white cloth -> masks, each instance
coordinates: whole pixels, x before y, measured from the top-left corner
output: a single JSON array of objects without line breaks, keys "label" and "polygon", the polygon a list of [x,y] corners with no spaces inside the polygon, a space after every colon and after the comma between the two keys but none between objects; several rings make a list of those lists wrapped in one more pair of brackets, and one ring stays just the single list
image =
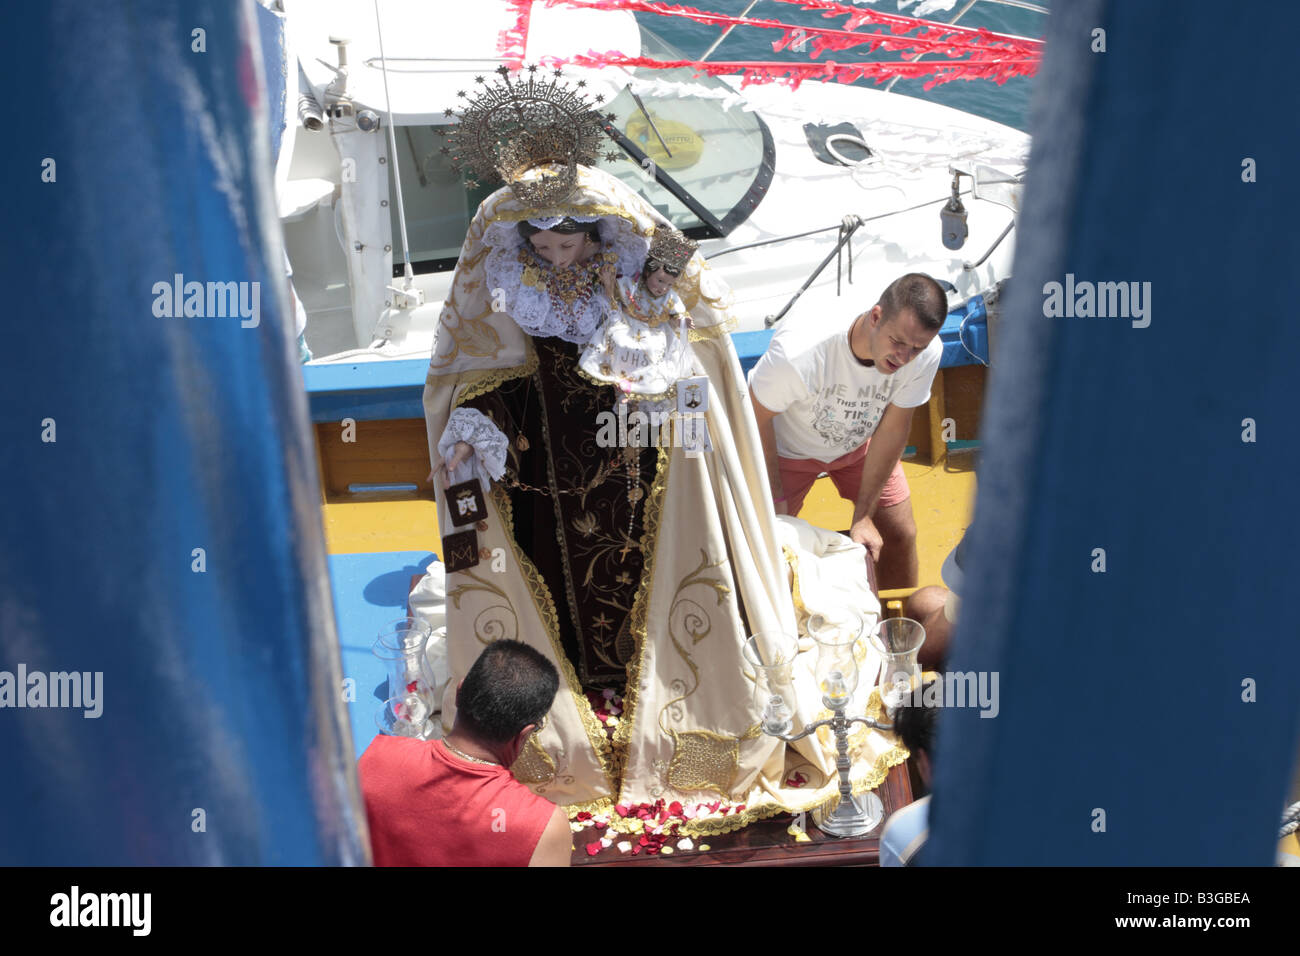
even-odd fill
[{"label": "white cloth", "polygon": [[450,482],[468,480],[458,468],[456,474],[451,473],[451,463],[457,441],[465,441],[474,447],[474,454],[467,463],[473,476],[479,480],[485,494],[490,493],[490,482],[503,477],[509,440],[490,418],[477,409],[462,407],[452,411],[438,444],[438,451],[448,468]]},{"label": "white cloth", "polygon": [[[851,701],[850,713],[863,713],[880,671],[880,656],[869,639],[875,631],[881,616],[881,603],[872,591],[867,574],[865,547],[836,532],[817,527],[799,518],[782,515],[776,517],[777,536],[787,560],[789,578],[794,598],[799,633],[807,635],[809,619],[814,614],[833,621],[846,621],[845,608],[861,616],[862,633],[857,650],[859,680]],[[815,657],[815,645],[807,637],[801,644],[811,662]]]},{"label": "white cloth", "polygon": [[445,566],[442,562],[434,560],[408,597],[411,615],[421,620],[431,628],[431,634],[426,644],[425,656],[433,676],[434,702],[440,701],[450,677],[450,670],[447,658],[446,633],[447,632]]},{"label": "white cloth", "polygon": [[749,383],[757,400],[767,409],[779,413],[773,422],[778,454],[783,458],[831,461],[855,450],[873,435],[885,410],[891,403],[905,409],[920,406],[929,401],[931,385],[944,351],[938,334],[918,357],[890,375],[862,364],[851,352],[847,333],[854,322],[840,319],[835,322],[786,324],[774,335],[768,349],[750,373]]}]

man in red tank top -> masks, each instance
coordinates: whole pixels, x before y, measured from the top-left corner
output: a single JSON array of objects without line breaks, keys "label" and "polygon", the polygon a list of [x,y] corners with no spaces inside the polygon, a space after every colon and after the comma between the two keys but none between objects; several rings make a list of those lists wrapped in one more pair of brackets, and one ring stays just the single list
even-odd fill
[{"label": "man in red tank top", "polygon": [[543,655],[519,641],[501,640],[486,647],[457,689],[455,726],[443,742],[380,735],[375,738],[359,760],[359,774],[369,825],[375,866],[568,866],[572,850],[571,830],[564,810],[518,783],[509,770],[531,735],[542,726],[558,689],[558,672]]}]

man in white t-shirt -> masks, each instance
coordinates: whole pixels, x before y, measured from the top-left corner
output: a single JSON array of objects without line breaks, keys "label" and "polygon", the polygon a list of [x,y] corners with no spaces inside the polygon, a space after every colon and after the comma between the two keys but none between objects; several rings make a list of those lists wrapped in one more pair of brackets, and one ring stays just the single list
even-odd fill
[{"label": "man in white t-shirt", "polygon": [[821,473],[829,473],[841,497],[855,503],[850,536],[867,548],[875,562],[880,589],[916,587],[918,574],[915,526],[907,484],[899,462],[907,440],[914,408],[926,404],[943,351],[937,334],[947,314],[945,291],[931,277],[913,272],[895,280],[882,294],[877,304],[851,321],[789,322],[778,331],[749,377],[750,393],[764,449],[777,514],[797,514],[809,489]]}]

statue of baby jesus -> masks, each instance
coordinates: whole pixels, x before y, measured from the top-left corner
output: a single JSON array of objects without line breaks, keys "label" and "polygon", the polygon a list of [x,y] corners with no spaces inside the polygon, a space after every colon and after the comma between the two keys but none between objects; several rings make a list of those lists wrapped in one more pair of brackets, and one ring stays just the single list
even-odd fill
[{"label": "statue of baby jesus", "polygon": [[596,330],[580,357],[580,368],[592,379],[613,384],[643,411],[665,410],[675,404],[675,388],[678,380],[698,373],[689,349],[689,314],[674,287],[698,245],[670,226],[658,226],[641,272],[634,276],[618,276],[613,265],[602,266],[599,277],[609,303],[608,317]]}]

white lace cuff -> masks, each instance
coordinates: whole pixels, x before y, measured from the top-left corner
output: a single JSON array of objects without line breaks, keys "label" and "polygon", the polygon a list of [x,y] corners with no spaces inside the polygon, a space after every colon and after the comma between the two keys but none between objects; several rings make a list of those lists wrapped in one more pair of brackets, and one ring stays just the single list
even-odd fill
[{"label": "white lace cuff", "polygon": [[[477,409],[461,407],[452,412],[438,444],[438,452],[449,467],[449,478],[453,483],[477,476],[485,493],[490,492],[490,481],[500,479],[504,474],[506,457],[509,443],[507,438],[490,418]],[[450,463],[454,453],[455,444],[459,441],[465,441],[474,447],[474,456],[454,475],[450,473]],[[472,472],[472,476],[465,475],[466,465]]]}]

